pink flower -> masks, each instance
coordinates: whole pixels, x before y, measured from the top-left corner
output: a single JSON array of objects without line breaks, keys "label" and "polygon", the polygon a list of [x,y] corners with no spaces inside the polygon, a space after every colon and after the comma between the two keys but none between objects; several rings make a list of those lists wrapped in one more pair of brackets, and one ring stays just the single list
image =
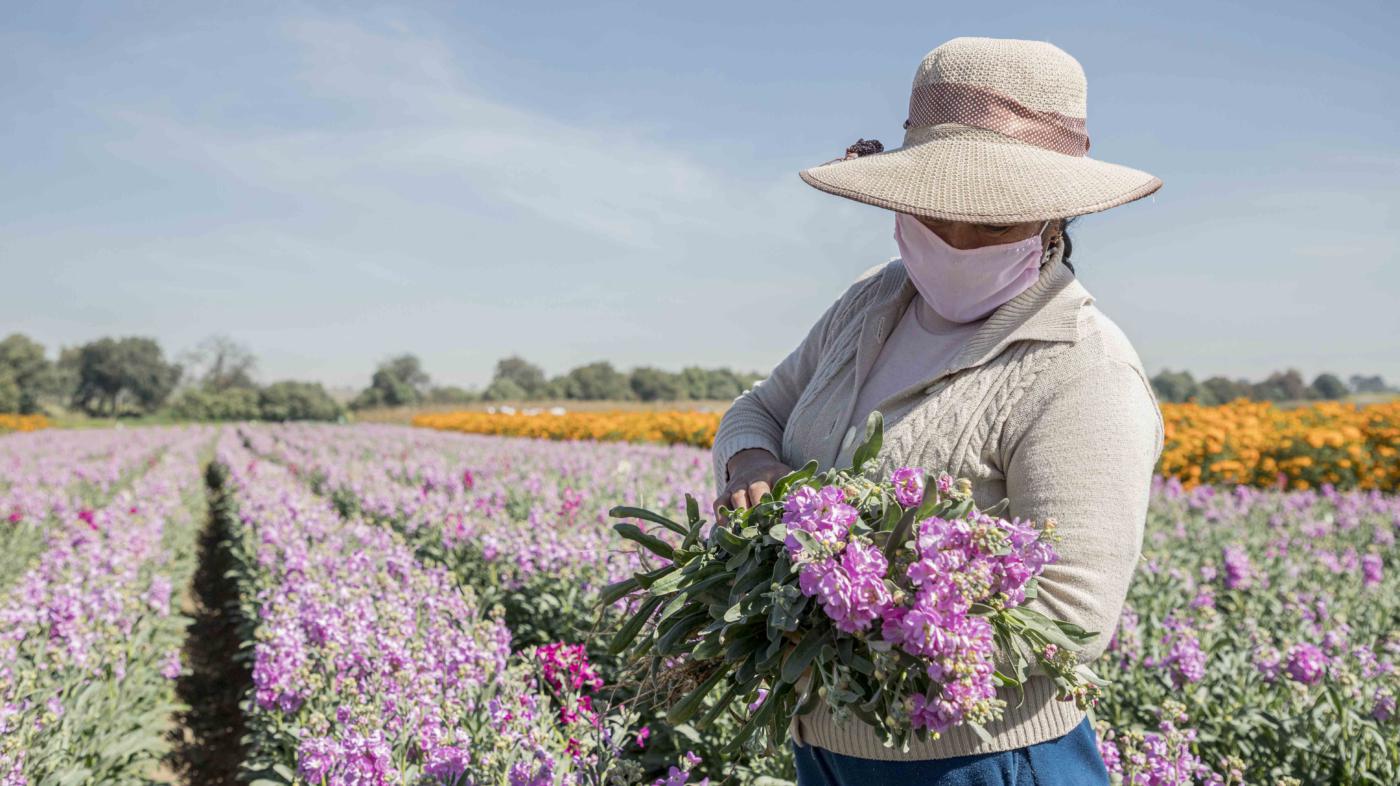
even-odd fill
[{"label": "pink flower", "polygon": [[921,469],[914,467],[901,467],[892,473],[890,481],[894,487],[896,501],[905,508],[914,507],[922,501],[924,490],[924,477]]}]

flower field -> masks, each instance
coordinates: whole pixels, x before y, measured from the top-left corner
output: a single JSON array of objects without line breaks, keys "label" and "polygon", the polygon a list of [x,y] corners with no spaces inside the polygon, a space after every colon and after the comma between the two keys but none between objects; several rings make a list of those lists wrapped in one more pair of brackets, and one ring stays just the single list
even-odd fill
[{"label": "flower field", "polygon": [[722,413],[683,411],[664,412],[619,410],[608,412],[579,412],[527,414],[466,411],[462,412],[421,414],[414,417],[413,426],[469,433],[530,437],[557,440],[582,440],[648,442],[710,447]]},{"label": "flower field", "polygon": [[[545,440],[404,427],[283,425],[9,434],[0,443],[0,784],[145,783],[169,751],[184,625],[179,600],[191,581],[200,527],[208,527],[233,564],[226,578],[243,647],[227,656],[245,667],[240,777],[268,784],[497,784],[682,783],[708,777],[772,784],[793,778],[788,752],[718,755],[738,719],[721,717],[712,727],[671,726],[639,697],[614,690],[626,667],[600,640],[598,603],[603,587],[648,565],[613,529],[609,509],[624,504],[684,515],[687,492],[707,506],[713,483],[706,449],[653,442]],[[1321,476],[1301,476],[1309,488],[1263,488],[1210,482],[1221,468],[1155,482],[1142,560],[1118,628],[1094,670],[1111,682],[1092,711],[1108,768],[1130,784],[1392,784],[1400,781],[1400,563],[1400,498],[1373,486],[1342,491]],[[1339,458],[1365,439],[1374,469],[1396,414],[1381,411],[1365,421],[1308,426],[1304,416],[1286,412],[1295,440]],[[1174,434],[1222,426],[1198,414],[1173,420]],[[1334,428],[1344,444],[1313,447],[1306,428]]]},{"label": "flower field", "polygon": [[165,732],[176,706],[173,680],[179,676],[184,626],[172,609],[174,589],[187,583],[194,566],[194,536],[203,505],[199,473],[213,435],[206,429],[117,434],[112,432],[27,434],[0,439],[0,510],[9,510],[0,538],[8,539],[0,590],[0,783],[10,786],[31,783],[140,783],[170,747]]},{"label": "flower field", "polygon": [[[1217,407],[1168,403],[1161,405],[1167,432],[1158,472],[1179,478],[1188,488],[1203,483],[1298,489],[1316,488],[1327,482],[1335,487],[1400,491],[1400,401],[1358,407],[1331,401],[1286,410],[1269,403],[1240,400]],[[523,436],[561,440],[639,441],[711,447],[721,413],[619,411],[606,413],[531,414],[468,412],[425,414],[413,418],[414,426],[470,433]]]}]

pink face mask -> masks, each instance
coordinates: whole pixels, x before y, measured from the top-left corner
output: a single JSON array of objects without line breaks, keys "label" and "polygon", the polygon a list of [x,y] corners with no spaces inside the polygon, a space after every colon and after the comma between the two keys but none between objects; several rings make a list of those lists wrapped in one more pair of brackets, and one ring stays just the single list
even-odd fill
[{"label": "pink face mask", "polygon": [[936,313],[952,322],[967,323],[984,317],[1031,286],[1038,278],[1043,252],[1040,231],[1024,240],[963,250],[950,246],[938,235],[912,215],[896,212],[895,238],[908,274],[918,291]]}]

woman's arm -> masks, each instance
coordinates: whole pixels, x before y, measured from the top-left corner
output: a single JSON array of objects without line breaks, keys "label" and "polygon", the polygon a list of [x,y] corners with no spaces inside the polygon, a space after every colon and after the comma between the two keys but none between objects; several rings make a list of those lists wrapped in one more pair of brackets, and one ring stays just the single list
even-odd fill
[{"label": "woman's arm", "polygon": [[1046,566],[1039,583],[1039,595],[1025,606],[1100,634],[1082,653],[1081,662],[1091,662],[1104,651],[1116,625],[1141,552],[1152,475],[1162,448],[1163,432],[1160,410],[1148,381],[1135,364],[1113,356],[1101,356],[1087,369],[1057,384],[1047,397],[1024,408],[1026,420],[1013,428],[1004,466],[1010,515],[1042,522],[1048,517],[1055,517],[1062,539],[1057,546],[1059,560]]},{"label": "woman's arm", "polygon": [[714,440],[712,454],[717,495],[723,492],[729,480],[728,465],[730,458],[740,451],[760,447],[780,459],[783,433],[789,416],[798,398],[809,383],[828,340],[833,324],[845,316],[846,306],[856,291],[869,284],[887,262],[868,269],[838,298],[821,315],[800,343],[772,371],[767,378],[758,381],[736,398],[720,420]]}]

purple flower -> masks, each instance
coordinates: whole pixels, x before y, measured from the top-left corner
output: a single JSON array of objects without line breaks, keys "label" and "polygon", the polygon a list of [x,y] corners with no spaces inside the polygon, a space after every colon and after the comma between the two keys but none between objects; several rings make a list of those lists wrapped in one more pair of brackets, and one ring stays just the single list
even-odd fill
[{"label": "purple flower", "polygon": [[1320,648],[1310,643],[1301,642],[1294,645],[1289,651],[1285,668],[1289,677],[1295,681],[1309,685],[1317,683],[1323,677],[1327,663],[1327,658]]},{"label": "purple flower", "polygon": [[1155,667],[1167,667],[1172,686],[1178,688],[1185,684],[1197,682],[1204,678],[1206,658],[1194,633],[1183,625],[1178,629],[1168,633],[1163,642],[1168,648],[1167,654],[1160,658],[1144,660],[1145,665]]},{"label": "purple flower", "polygon": [[1228,545],[1222,549],[1222,559],[1225,571],[1225,587],[1230,590],[1247,589],[1250,585],[1253,574],[1253,569],[1248,556],[1244,549],[1236,545]]},{"label": "purple flower", "polygon": [[906,508],[917,506],[922,500],[924,489],[924,474],[921,468],[914,467],[901,467],[892,473],[890,481],[893,484],[897,503]]},{"label": "purple flower", "polygon": [[1373,696],[1374,703],[1370,715],[1378,721],[1385,722],[1391,720],[1395,715],[1397,701],[1395,695],[1388,688],[1384,687],[1377,688]]},{"label": "purple flower", "polygon": [[1383,576],[1383,562],[1381,556],[1376,553],[1368,553],[1361,557],[1361,564],[1363,575],[1363,586],[1370,587],[1381,583]]}]

